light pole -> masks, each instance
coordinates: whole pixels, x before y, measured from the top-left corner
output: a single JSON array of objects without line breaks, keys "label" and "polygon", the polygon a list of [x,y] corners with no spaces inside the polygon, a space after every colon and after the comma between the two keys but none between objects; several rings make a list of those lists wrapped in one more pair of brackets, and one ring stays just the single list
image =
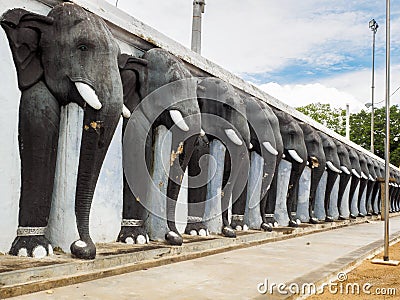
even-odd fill
[{"label": "light pole", "polygon": [[206,0],[194,0],[193,3],[193,12],[192,31],[191,50],[199,54],[201,54],[201,29],[202,13],[204,13],[205,1]]},{"label": "light pole", "polygon": [[379,27],[377,22],[373,19],[369,22],[369,28],[372,30],[373,34],[372,55],[372,75],[371,96],[371,102],[372,106],[371,113],[371,142],[370,149],[373,154],[374,152],[374,88],[375,90],[374,81],[375,77],[374,75],[375,55],[375,37],[378,27]]}]

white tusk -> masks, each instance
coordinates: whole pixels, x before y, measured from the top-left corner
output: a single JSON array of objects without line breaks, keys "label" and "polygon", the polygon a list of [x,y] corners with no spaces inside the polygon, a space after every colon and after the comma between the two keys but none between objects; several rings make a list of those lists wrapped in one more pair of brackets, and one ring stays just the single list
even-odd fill
[{"label": "white tusk", "polygon": [[375,179],[371,176],[373,175],[369,174],[369,178],[371,181],[375,181]]},{"label": "white tusk", "polygon": [[131,113],[128,108],[124,105],[123,104],[122,116],[125,118],[129,119],[131,117]]},{"label": "white tusk", "polygon": [[251,143],[249,143],[249,149],[251,150],[253,148],[253,144]]},{"label": "white tusk", "polygon": [[264,142],[262,143],[266,150],[271,154],[275,156],[278,155],[278,151],[272,146],[270,142]]},{"label": "white tusk", "polygon": [[308,160],[306,163],[307,167],[309,164]]},{"label": "white tusk", "polygon": [[204,137],[202,136],[205,136],[206,133],[205,132],[201,127],[200,136]]},{"label": "white tusk", "polygon": [[286,157],[285,154],[282,154],[282,158],[284,159]]},{"label": "white tusk", "polygon": [[368,179],[368,178],[365,174],[365,172],[364,174],[361,170],[361,177],[364,179]]},{"label": "white tusk", "polygon": [[352,173],[358,178],[360,178],[361,177],[354,168],[353,170],[352,168]]},{"label": "white tusk", "polygon": [[170,110],[169,112],[172,119],[175,124],[182,130],[186,132],[187,131],[189,131],[189,127],[188,126],[184,120],[180,111],[176,110]]},{"label": "white tusk", "polygon": [[225,129],[225,132],[229,139],[235,144],[241,146],[242,144],[242,142],[236,133],[233,129]]},{"label": "white tusk", "polygon": [[326,164],[331,171],[332,169],[332,171],[337,173],[341,173],[343,171],[341,171],[337,168],[335,167],[331,161],[327,161]]},{"label": "white tusk", "polygon": [[346,166],[342,166],[340,167],[342,171],[348,175],[350,175],[351,174],[347,167]]},{"label": "white tusk", "polygon": [[94,109],[97,110],[101,109],[102,105],[98,98],[98,97],[92,87],[82,82],[75,82],[75,85],[79,93],[82,97],[85,102]]},{"label": "white tusk", "polygon": [[297,150],[290,149],[292,150],[288,150],[289,155],[296,161],[299,163],[303,163],[303,159],[300,157],[296,151]]}]

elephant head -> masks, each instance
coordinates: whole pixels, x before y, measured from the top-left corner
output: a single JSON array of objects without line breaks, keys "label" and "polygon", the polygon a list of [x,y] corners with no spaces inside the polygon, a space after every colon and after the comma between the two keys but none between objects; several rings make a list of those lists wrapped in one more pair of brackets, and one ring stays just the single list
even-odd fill
[{"label": "elephant head", "polygon": [[[228,208],[231,195],[233,204],[237,200],[245,187],[249,168],[248,150],[246,149],[251,148],[250,139],[250,131],[246,117],[246,108],[244,100],[237,93],[232,86],[217,78],[213,78],[209,77],[201,80],[198,85],[197,91],[198,101],[201,113],[201,125],[209,142],[216,138],[225,144],[227,150],[225,156],[224,173],[222,185],[223,189],[222,194],[222,214],[223,228],[222,233],[228,237],[235,237],[235,232],[230,226],[228,218]],[[189,169],[198,164],[198,161],[191,161]],[[245,176],[239,176],[239,174],[245,174]]]},{"label": "elephant head", "polygon": [[324,172],[326,163],[326,159],[325,155],[322,141],[319,135],[316,130],[309,125],[303,122],[299,122],[300,127],[303,131],[305,142],[307,149],[307,156],[308,164],[311,169],[311,180],[309,202],[309,207],[310,223],[318,223],[317,219],[314,215],[314,209],[316,191],[321,178]]},{"label": "elephant head", "polygon": [[345,190],[348,185],[351,178],[351,172],[352,166],[350,160],[349,153],[346,148],[342,143],[335,139],[335,143],[337,148],[337,152],[340,162],[340,168],[342,171],[342,173],[340,173],[340,180],[339,185],[338,198],[337,202],[339,213],[339,219],[343,220],[347,219],[343,214],[341,210],[341,205]]},{"label": "elephant head", "polygon": [[284,147],[284,151],[285,159],[292,163],[292,167],[289,182],[289,187],[287,201],[287,206],[289,218],[289,226],[295,227],[299,225],[293,220],[292,213],[296,211],[297,204],[298,188],[300,177],[307,163],[307,150],[304,139],[304,135],[302,130],[298,123],[293,117],[286,113],[278,110],[273,110],[279,121],[280,132],[281,134]]},{"label": "elephant head", "polygon": [[22,170],[22,186],[21,191],[18,234],[9,253],[16,255],[21,251],[36,257],[35,252],[49,252],[50,245],[41,233],[37,236],[25,236],[26,227],[39,228],[38,232],[42,233],[41,228],[46,226],[50,208],[54,177],[61,106],[74,102],[83,108],[84,114],[75,201],[76,219],[80,239],[71,245],[71,253],[80,258],[91,259],[95,257],[96,249],[89,234],[89,216],[92,199],[101,167],[121,114],[123,105],[122,90],[117,61],[119,47],[102,19],[71,3],[63,3],[54,7],[47,16],[38,15],[22,9],[11,9],[2,16],[1,24],[7,35],[17,71],[19,88],[22,92],[20,105],[19,126],[19,139]]},{"label": "elephant head", "polygon": [[329,222],[333,221],[333,218],[329,214],[330,197],[333,187],[338,176],[342,172],[340,169],[341,166],[339,157],[337,152],[337,148],[335,143],[331,137],[322,132],[318,132],[322,140],[324,150],[326,158],[326,163],[328,174],[327,183],[325,193],[325,208],[326,218],[325,220]]},{"label": "elephant head", "polygon": [[[182,238],[177,230],[175,222],[175,214],[176,202],[184,173],[194,149],[195,140],[201,131],[201,120],[196,91],[197,87],[197,81],[184,66],[183,62],[163,49],[154,48],[146,52],[141,59],[123,53],[119,58],[119,63],[124,92],[124,101],[126,109],[126,117],[130,119],[124,123],[125,134],[123,143],[130,143],[124,146],[125,185],[124,190],[124,205],[123,216],[124,220],[133,220],[142,223],[145,211],[143,205],[147,201],[146,197],[148,188],[152,188],[152,183],[147,170],[151,170],[152,152],[152,133],[158,126],[162,125],[172,132],[172,144],[171,161],[167,191],[167,222],[169,230],[165,237],[168,243],[175,245],[182,245]],[[144,241],[145,232],[142,226],[122,226],[118,240],[123,241],[132,240],[137,242]]]}]

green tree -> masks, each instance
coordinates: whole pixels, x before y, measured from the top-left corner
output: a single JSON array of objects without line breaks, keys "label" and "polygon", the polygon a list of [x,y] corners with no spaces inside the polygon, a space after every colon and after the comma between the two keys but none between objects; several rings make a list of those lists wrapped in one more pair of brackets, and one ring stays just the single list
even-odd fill
[{"label": "green tree", "polygon": [[330,104],[314,103],[302,107],[298,107],[297,110],[310,117],[316,121],[322,124],[328,128],[338,133],[338,134],[345,135],[345,122],[346,112],[344,109],[332,108]]},{"label": "green tree", "polygon": [[[301,112],[309,116],[318,122],[344,136],[345,134],[345,110],[332,108],[329,104],[316,103],[297,108]],[[371,111],[361,110],[360,112],[350,115],[350,140],[366,149],[370,150]],[[390,109],[390,160],[393,165],[400,166],[400,109],[398,105],[393,105]],[[374,124],[374,144],[375,154],[384,159],[384,150],[385,128],[386,118],[385,107],[375,109]]]}]

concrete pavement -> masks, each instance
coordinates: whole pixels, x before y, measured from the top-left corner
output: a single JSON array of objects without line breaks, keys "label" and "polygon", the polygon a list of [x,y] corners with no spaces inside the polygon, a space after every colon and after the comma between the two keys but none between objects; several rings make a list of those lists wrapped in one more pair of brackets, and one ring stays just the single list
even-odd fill
[{"label": "concrete pavement", "polygon": [[[359,262],[371,254],[376,253],[383,244],[383,221],[372,221],[371,222],[303,236],[299,237],[242,249],[230,251],[205,257],[92,281],[18,297],[14,299],[161,299],[251,299],[255,298],[264,299],[286,298],[275,290],[273,295],[261,294],[257,291],[257,285],[261,290],[265,288],[265,284],[268,279],[268,285],[284,283],[288,284],[292,283],[296,284],[322,282]],[[400,238],[400,216],[391,218],[390,226],[391,238],[395,239]]]}]

